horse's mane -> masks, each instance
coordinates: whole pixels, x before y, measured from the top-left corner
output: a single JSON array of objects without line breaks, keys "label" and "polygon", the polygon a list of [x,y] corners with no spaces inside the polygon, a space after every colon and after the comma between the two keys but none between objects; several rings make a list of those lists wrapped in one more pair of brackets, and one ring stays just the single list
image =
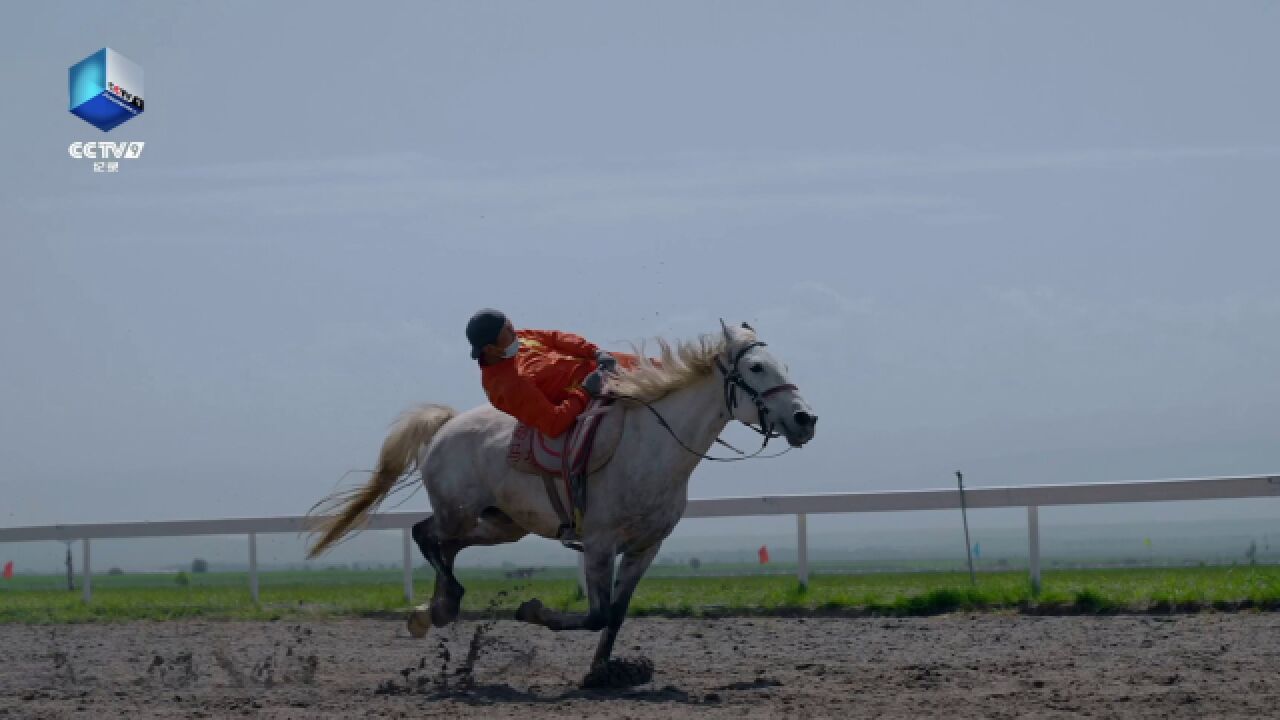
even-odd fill
[{"label": "horse's mane", "polygon": [[636,354],[641,358],[639,364],[629,372],[622,372],[610,380],[609,391],[613,394],[631,396],[647,402],[653,402],[667,395],[690,385],[714,371],[714,358],[723,350],[725,345],[723,334],[703,334],[694,340],[673,343],[661,338],[654,340],[660,349],[659,358],[660,364],[653,363],[644,351],[644,345],[634,346]]}]

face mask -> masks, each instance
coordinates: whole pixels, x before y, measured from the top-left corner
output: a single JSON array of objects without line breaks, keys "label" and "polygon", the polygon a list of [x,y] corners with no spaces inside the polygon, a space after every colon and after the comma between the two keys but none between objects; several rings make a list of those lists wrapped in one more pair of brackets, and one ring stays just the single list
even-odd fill
[{"label": "face mask", "polygon": [[502,357],[506,359],[514,357],[518,353],[519,347],[519,340],[515,339],[505,350]]}]

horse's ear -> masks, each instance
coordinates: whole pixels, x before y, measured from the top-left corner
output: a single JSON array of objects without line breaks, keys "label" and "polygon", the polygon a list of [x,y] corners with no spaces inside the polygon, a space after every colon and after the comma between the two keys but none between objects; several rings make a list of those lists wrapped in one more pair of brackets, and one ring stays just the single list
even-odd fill
[{"label": "horse's ear", "polygon": [[720,322],[725,339],[727,345],[732,346],[734,340],[732,332],[727,325],[721,317]]},{"label": "horse's ear", "polygon": [[755,335],[755,331],[753,327],[749,325],[745,320],[741,324],[742,328],[752,332]]}]

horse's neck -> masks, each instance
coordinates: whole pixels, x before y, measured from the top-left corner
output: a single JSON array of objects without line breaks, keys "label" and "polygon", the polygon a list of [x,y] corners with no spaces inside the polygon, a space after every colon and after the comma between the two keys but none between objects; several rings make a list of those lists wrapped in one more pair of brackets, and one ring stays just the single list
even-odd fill
[{"label": "horse's neck", "polygon": [[[705,455],[728,423],[729,415],[725,407],[722,384],[719,377],[714,373],[654,403],[654,408],[668,421],[673,433],[691,450]],[[668,437],[665,444],[674,449],[671,455],[664,454],[674,465],[672,471],[678,474],[691,472],[700,459]],[[667,435],[666,431],[658,427],[654,428],[662,435]]]}]

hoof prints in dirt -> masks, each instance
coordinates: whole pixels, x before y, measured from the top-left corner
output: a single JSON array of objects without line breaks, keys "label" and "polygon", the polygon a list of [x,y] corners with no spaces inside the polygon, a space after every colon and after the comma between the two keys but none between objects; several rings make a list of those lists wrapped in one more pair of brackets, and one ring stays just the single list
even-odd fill
[{"label": "hoof prints in dirt", "polygon": [[87,679],[78,676],[73,661],[72,654],[65,649],[59,641],[58,634],[56,630],[50,633],[48,643],[53,649],[51,656],[52,664],[52,677],[55,684],[60,685],[76,685]]},{"label": "hoof prints in dirt", "polygon": [[[130,681],[135,687],[161,687],[173,689],[187,688],[196,685],[199,680],[198,668],[192,651],[184,650],[168,657],[161,654],[147,655],[146,670]],[[60,686],[85,688],[100,685],[100,680],[96,676],[77,671],[77,665],[83,667],[87,664],[83,657],[77,657],[74,650],[58,646],[51,654],[53,683]],[[55,631],[50,637],[50,643],[56,647],[61,644]],[[132,662],[139,662],[138,658],[131,658]]]},{"label": "hoof prints in dirt", "polygon": [[715,689],[724,690],[756,690],[765,689],[773,687],[780,687],[784,684],[776,680],[761,676],[750,682],[736,682],[721,686]]},{"label": "hoof prints in dirt", "polygon": [[184,651],[167,661],[162,655],[156,655],[149,666],[144,677],[138,679],[135,684],[158,684],[164,687],[173,688],[186,688],[195,684],[198,680],[198,674],[191,651]]},{"label": "hoof prints in dirt", "polygon": [[278,641],[267,655],[253,665],[247,674],[240,664],[235,661],[225,647],[215,647],[212,651],[214,661],[223,670],[234,685],[242,688],[251,685],[269,688],[279,683],[297,683],[309,685],[314,683],[320,660],[316,654],[304,652],[312,634],[311,628],[296,626],[291,629],[293,643],[285,644],[281,653],[282,642]]},{"label": "hoof prints in dirt", "polygon": [[644,656],[635,658],[617,658],[609,660],[605,665],[591,670],[584,679],[582,684],[584,688],[595,689],[625,688],[647,683],[652,680],[654,672],[653,662]]},{"label": "hoof prints in dirt", "polygon": [[77,677],[73,666],[67,653],[60,650],[54,652],[52,657],[53,663],[53,675],[56,682],[74,685],[77,683]]},{"label": "hoof prints in dirt", "polygon": [[392,695],[425,694],[430,692],[435,685],[447,686],[447,670],[449,659],[449,651],[442,641],[438,655],[442,662],[441,670],[438,681],[434,684],[431,677],[426,671],[427,657],[421,658],[416,667],[411,666],[403,669],[399,673],[403,678],[403,683],[392,680],[387,680],[379,684],[373,692],[377,695]]}]

